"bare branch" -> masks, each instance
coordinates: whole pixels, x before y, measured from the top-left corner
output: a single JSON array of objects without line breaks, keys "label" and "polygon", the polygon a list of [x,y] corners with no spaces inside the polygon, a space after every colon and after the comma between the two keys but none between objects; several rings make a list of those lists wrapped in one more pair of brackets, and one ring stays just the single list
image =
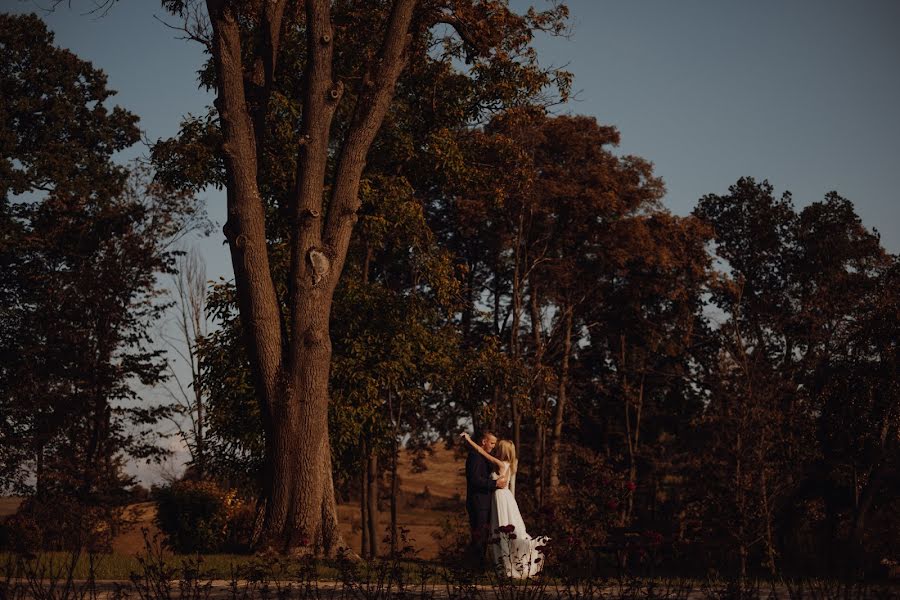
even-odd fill
[{"label": "bare branch", "polygon": [[202,18],[199,7],[194,7],[194,13],[184,17],[184,23],[181,25],[174,25],[155,15],[154,18],[163,25],[171,30],[180,32],[184,34],[176,39],[190,40],[202,44],[206,49],[211,51],[212,47],[212,36],[209,25],[208,19]]}]

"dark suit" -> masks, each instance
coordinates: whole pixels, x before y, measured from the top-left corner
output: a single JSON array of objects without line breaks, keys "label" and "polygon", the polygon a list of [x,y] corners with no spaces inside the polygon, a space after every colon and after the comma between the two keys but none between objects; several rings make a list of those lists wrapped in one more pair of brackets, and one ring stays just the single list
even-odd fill
[{"label": "dark suit", "polygon": [[491,463],[475,450],[469,452],[466,462],[466,475],[467,487],[466,506],[470,523],[472,538],[472,552],[477,555],[477,560],[481,560],[484,554],[489,534],[492,496],[496,488],[496,481],[491,478]]}]

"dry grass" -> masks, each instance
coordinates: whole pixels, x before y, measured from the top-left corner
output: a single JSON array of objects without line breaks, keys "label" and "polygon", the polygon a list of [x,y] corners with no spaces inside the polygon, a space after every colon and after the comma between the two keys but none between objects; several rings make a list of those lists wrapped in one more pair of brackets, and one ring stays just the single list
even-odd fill
[{"label": "dry grass", "polygon": [[[465,508],[464,504],[465,494],[464,459],[445,449],[439,444],[425,463],[428,469],[420,473],[413,473],[411,458],[404,453],[398,466],[400,477],[400,492],[398,500],[398,523],[409,530],[409,537],[413,545],[419,552],[419,557],[425,559],[436,558],[440,543],[435,537],[441,533],[444,523],[456,519],[464,519]],[[360,546],[360,510],[357,504],[340,504],[338,510],[344,540],[357,552]],[[385,506],[379,517],[379,532],[386,532],[389,522],[389,507]]]},{"label": "dry grass", "polygon": [[21,502],[21,498],[15,497],[0,497],[0,520],[14,513]]},{"label": "dry grass", "polygon": [[[409,531],[409,538],[419,553],[419,558],[430,559],[437,556],[440,544],[435,536],[440,535],[445,522],[464,519],[465,478],[464,473],[464,458],[438,444],[432,455],[425,460],[426,470],[419,473],[413,472],[411,457],[403,452],[398,467],[400,478],[400,493],[398,499],[398,523]],[[133,556],[145,549],[141,528],[148,527],[151,537],[157,530],[153,523],[156,509],[152,501],[130,505],[125,513],[132,524],[113,539],[113,553],[125,556]],[[353,503],[338,505],[338,513],[345,542],[355,551],[359,551],[361,542],[359,505]],[[0,498],[0,519],[14,513],[22,499],[16,498]],[[379,535],[386,534],[389,523],[389,509],[386,504],[379,515]]]}]

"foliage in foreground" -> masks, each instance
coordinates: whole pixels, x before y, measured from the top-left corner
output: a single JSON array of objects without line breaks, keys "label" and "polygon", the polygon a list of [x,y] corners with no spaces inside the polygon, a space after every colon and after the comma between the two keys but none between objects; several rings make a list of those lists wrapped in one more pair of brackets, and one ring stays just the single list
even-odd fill
[{"label": "foliage in foreground", "polygon": [[896,586],[858,581],[721,579],[713,575],[703,579],[637,577],[622,573],[616,576],[580,576],[558,564],[553,575],[519,582],[497,577],[490,573],[475,573],[451,562],[439,565],[413,560],[401,553],[368,562],[354,561],[343,553],[335,560],[323,561],[312,556],[288,558],[271,555],[248,557],[175,556],[165,552],[162,545],[145,537],[145,552],[128,563],[128,580],[103,581],[109,556],[76,552],[35,555],[11,553],[0,555],[0,598],[12,600],[79,600],[102,597],[124,600],[165,600],[178,599],[206,600],[214,595],[235,600],[254,600],[258,599],[377,600],[444,597],[462,600],[570,600],[581,599],[628,600],[664,598],[668,600],[769,598],[837,600],[887,600],[899,597]]}]

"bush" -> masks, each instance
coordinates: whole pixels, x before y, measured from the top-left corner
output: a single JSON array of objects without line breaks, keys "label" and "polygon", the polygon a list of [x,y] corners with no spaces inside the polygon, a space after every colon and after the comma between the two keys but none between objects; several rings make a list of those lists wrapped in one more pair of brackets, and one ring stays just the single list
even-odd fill
[{"label": "bush", "polygon": [[121,522],[115,507],[84,504],[66,493],[27,497],[12,515],[0,525],[0,549],[26,553],[44,551],[70,551],[87,550],[97,552],[105,552],[111,549],[112,534]]},{"label": "bush", "polygon": [[252,525],[252,510],[238,495],[235,490],[226,490],[209,481],[191,481],[183,480],[166,487],[161,487],[154,491],[157,505],[156,525],[166,537],[166,545],[175,552],[185,553],[240,552],[247,549]]}]

